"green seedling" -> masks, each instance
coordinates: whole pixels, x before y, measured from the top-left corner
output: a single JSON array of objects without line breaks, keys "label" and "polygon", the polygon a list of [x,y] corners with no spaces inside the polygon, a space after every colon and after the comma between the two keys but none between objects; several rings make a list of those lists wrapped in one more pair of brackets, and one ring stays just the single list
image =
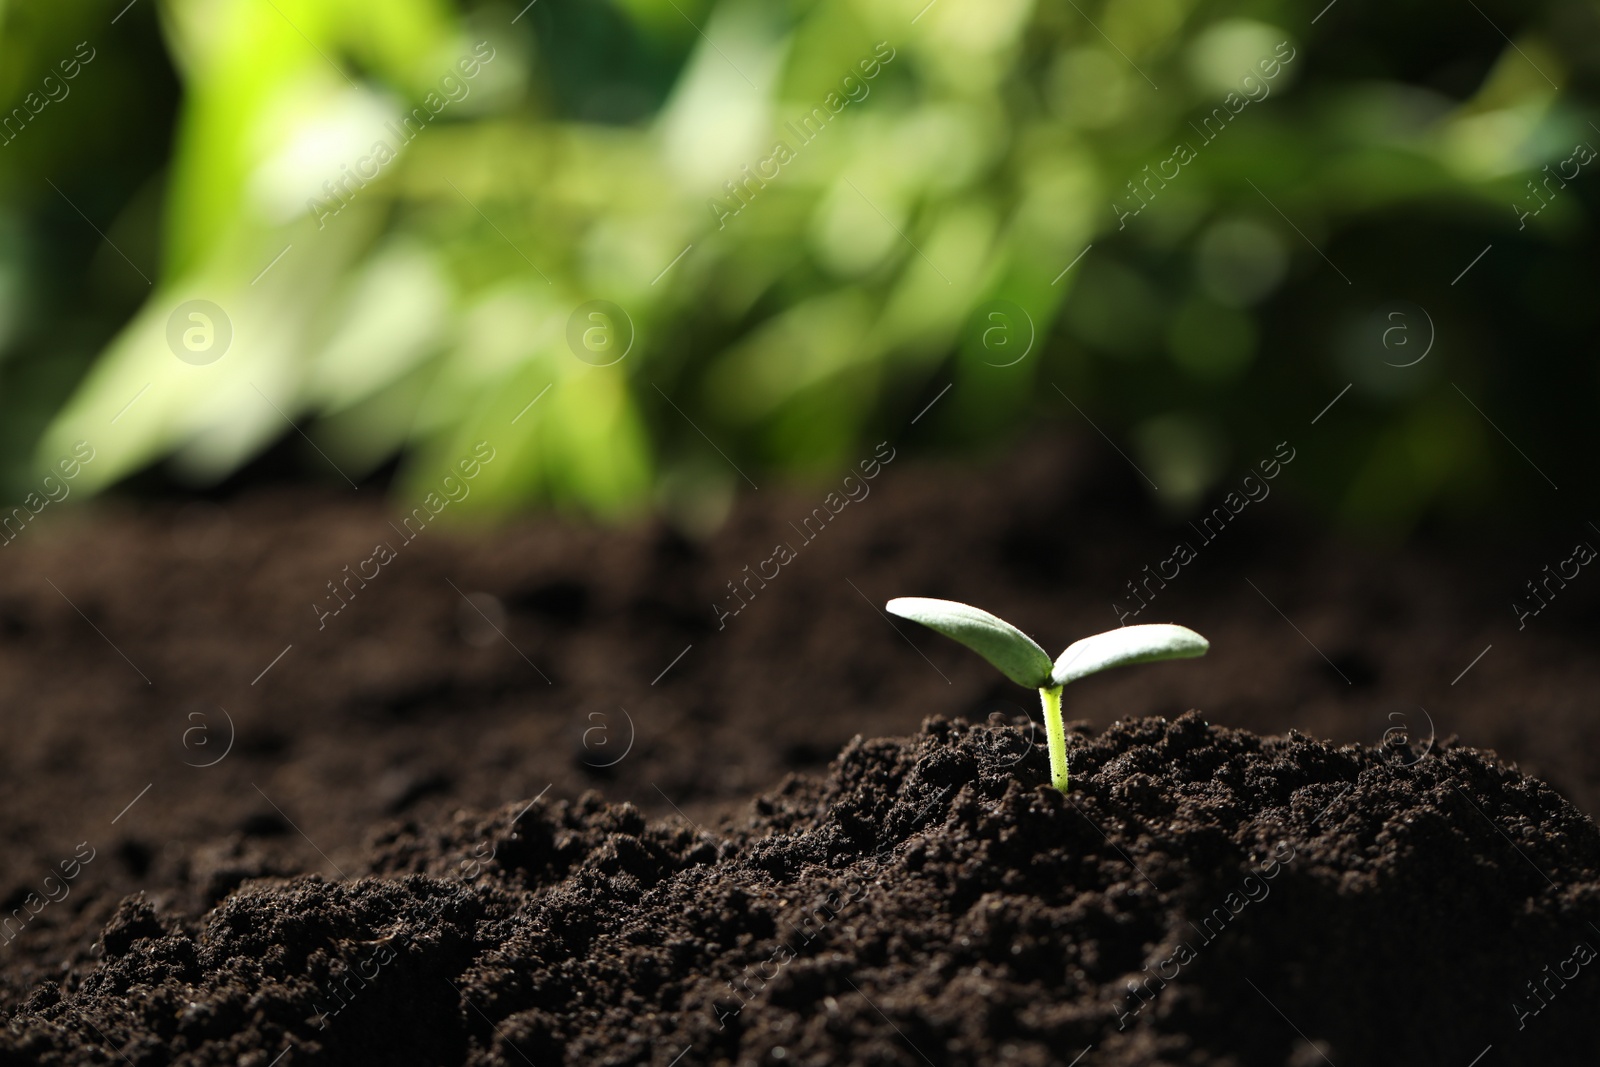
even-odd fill
[{"label": "green seedling", "polygon": [[1052,785],[1066,793],[1069,779],[1061,697],[1065,684],[1113,667],[1148,662],[1201,656],[1209,649],[1209,642],[1195,631],[1173,624],[1147,624],[1126,626],[1072,642],[1053,663],[1043,648],[1020,630],[986,611],[955,601],[910,597],[890,600],[886,605],[888,612],[919,623],[956,640],[976,652],[1018,685],[1038,689],[1046,721]]}]

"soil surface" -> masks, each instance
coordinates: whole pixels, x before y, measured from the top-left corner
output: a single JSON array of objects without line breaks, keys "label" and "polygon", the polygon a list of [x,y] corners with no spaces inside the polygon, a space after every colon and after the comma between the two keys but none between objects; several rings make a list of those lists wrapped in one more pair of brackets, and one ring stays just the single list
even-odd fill
[{"label": "soil surface", "polygon": [[[1140,581],[1150,605],[1129,622],[1180,621],[1212,639],[1206,659],[1113,672],[1074,684],[1066,704],[1091,727],[1200,706],[1217,725],[1369,744],[1410,741],[1420,776],[1467,757],[1448,739],[1490,750],[1547,783],[1517,786],[1556,805],[1543,823],[1504,800],[1493,827],[1459,801],[1372,799],[1373,864],[1395,860],[1412,802],[1451,814],[1438,843],[1475,841],[1475,878],[1557,925],[1578,912],[1522,893],[1509,837],[1565,891],[1592,877],[1567,821],[1600,809],[1600,665],[1590,653],[1600,622],[1600,590],[1577,578],[1522,628],[1509,606],[1543,567],[1568,557],[1582,530],[1487,555],[1433,542],[1355,548],[1295,519],[1293,466],[1213,539],[1153,512],[1121,460],[1096,441],[1050,441],[988,467],[895,460],[808,540],[804,524],[838,483],[749,493],[716,535],[695,541],[658,524],[616,530],[545,518],[474,533],[437,521],[411,541],[376,491],[254,490],[217,503],[114,502],[41,516],[5,547],[0,579],[0,806],[0,1008],[12,1021],[6,1043],[96,1040],[68,1058],[165,1064],[183,1047],[211,1049],[194,1062],[269,1063],[284,1047],[226,1045],[219,1030],[294,1043],[284,1067],[359,1030],[360,998],[321,1031],[301,1016],[226,1016],[232,952],[263,966],[282,948],[282,998],[295,1004],[339,952],[361,967],[398,922],[429,989],[446,972],[469,996],[420,993],[403,1014],[437,1019],[438,1047],[403,1027],[409,1062],[457,1062],[498,1042],[481,1009],[536,1062],[663,1062],[692,1044],[682,1063],[767,1055],[752,1030],[732,1045],[711,1043],[683,1006],[772,952],[756,916],[739,957],[714,924],[785,898],[786,871],[732,903],[766,836],[843,833],[826,819],[857,780],[820,777],[846,744],[845,771],[902,745],[850,739],[907,736],[930,714],[976,722],[1038,714],[1032,699],[962,648],[879,611],[892,595],[942,596],[977,603],[1017,623],[1050,649],[1115,625]],[[1365,1050],[1398,1019],[1437,1020],[1423,1011],[1483,954],[1497,979],[1478,990],[1515,1024],[1509,992],[1572,957],[1570,943],[1524,975],[1466,924],[1450,944],[1414,940],[1476,888],[1419,870],[1405,899],[1318,834],[1271,797],[1213,814],[1233,858],[1179,875],[1189,823],[1102,821],[1111,782],[1085,746],[1074,799],[1152,879],[1126,891],[1166,916],[1174,893],[1204,894],[1268,855],[1243,838],[1275,819],[1298,852],[1242,934],[1314,869],[1370,912],[1371,930],[1332,939],[1318,911],[1296,911],[1272,952],[1243,970],[1311,1040]],[[1064,1063],[1093,1041],[1083,1067],[1117,1049],[1111,987],[1173,952],[1158,928],[1099,901],[1130,939],[1093,969],[1073,955],[1086,930],[1052,942],[1056,970],[1025,1003],[886,931],[887,947],[844,972],[878,1008],[825,991],[857,1029],[856,1062],[921,1062],[879,1008],[935,1063],[993,1061],[1038,1055],[1040,1033],[1085,1036],[1045,1042]],[[708,926],[640,957],[631,994],[607,985],[598,934],[550,920],[561,944],[508,941],[546,900],[629,877],[704,904]],[[1281,1015],[1212,983],[1173,996],[1229,959],[1231,930],[1126,1027],[1186,1062],[1232,1048],[1239,1063],[1323,1062],[1266,1027]],[[1389,960],[1374,991],[1404,985],[1360,1039],[1347,1030],[1369,990],[1319,978],[1327,954]],[[872,896],[909,931],[925,921],[977,922],[964,898],[934,904],[913,878],[910,897]],[[952,819],[960,784],[925,814],[969,870],[991,831]],[[899,794],[874,799],[872,870],[910,862],[890,811]],[[577,991],[567,1007],[526,1015],[542,967]],[[954,1000],[976,987],[1000,997],[965,1020],[975,1045],[950,1037]],[[171,960],[130,979],[149,932],[175,931]],[[1051,811],[1052,797],[1025,789],[986,819]],[[1182,539],[1198,551],[1168,583],[1148,579]],[[763,1018],[789,994],[779,978],[739,1018]],[[1077,839],[1054,861],[1095,887]],[[802,1024],[821,1057],[835,1008]],[[1473,1029],[1415,1026],[1439,1050]],[[597,889],[585,915],[630,924]],[[554,859],[506,862],[500,847],[547,849]],[[1073,891],[1027,907],[1091,907]],[[299,928],[333,931],[333,947],[310,948]],[[796,550],[774,578],[767,563],[779,542]],[[1182,1020],[1214,1000],[1212,1030]],[[925,1040],[905,1027],[938,1004]],[[371,559],[379,542],[395,552],[372,579]],[[1450,779],[1486,804],[1479,779]],[[271,906],[284,929],[254,923]],[[436,881],[396,881],[411,866]]]},{"label": "soil surface", "polygon": [[1600,1039],[1590,1017],[1600,931],[1600,831],[1552,789],[1469,748],[1344,745],[1213,728],[1195,714],[1121,722],[1099,735],[1078,723],[1069,742],[1076,786],[1068,796],[1048,788],[1045,755],[1026,726],[931,719],[917,737],[850,742],[826,776],[795,776],[716,830],[585,797],[399,827],[382,837],[356,879],[249,880],[208,913],[172,899],[125,899],[99,938],[100,961],[64,991],[51,982],[34,992],[0,1039],[19,1062],[239,1064],[291,1063],[836,1064],[1465,1064],[1489,1050],[1503,1063],[1594,1063]]}]

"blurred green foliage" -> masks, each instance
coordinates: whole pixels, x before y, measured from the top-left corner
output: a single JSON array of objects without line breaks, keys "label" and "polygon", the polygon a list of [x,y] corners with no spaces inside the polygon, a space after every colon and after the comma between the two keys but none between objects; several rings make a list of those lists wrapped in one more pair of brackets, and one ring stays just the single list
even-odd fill
[{"label": "blurred green foliage", "polygon": [[[527,7],[425,0],[145,0],[118,11],[0,4],[0,98],[26,112],[0,148],[0,459],[12,488],[85,438],[99,451],[79,487],[109,487],[155,464],[195,485],[220,480],[282,440],[302,441],[309,475],[360,480],[401,458],[396,493],[420,496],[481,439],[499,450],[468,505],[498,511],[541,501],[614,516],[657,505],[691,527],[713,526],[744,477],[816,475],[851,463],[885,435],[940,449],[1004,445],[1041,418],[1107,431],[1149,475],[1175,516],[1284,437],[1303,449],[1301,490],[1353,522],[1401,531],[1430,514],[1472,515],[1546,489],[1498,430],[1566,474],[1559,425],[1593,416],[1593,360],[1592,172],[1539,192],[1529,185],[1582,141],[1600,144],[1585,101],[1600,60],[1594,5],[1310,7],[1271,0],[1106,0],[1058,5],[1015,0],[834,0],[776,5],[743,0],[539,0]],[[232,340],[214,362],[177,359],[173,339],[203,322],[174,312],[194,299],[220,307]],[[62,99],[30,109],[78,46],[95,50]],[[1313,428],[1309,421],[1348,383],[1352,392]]]}]

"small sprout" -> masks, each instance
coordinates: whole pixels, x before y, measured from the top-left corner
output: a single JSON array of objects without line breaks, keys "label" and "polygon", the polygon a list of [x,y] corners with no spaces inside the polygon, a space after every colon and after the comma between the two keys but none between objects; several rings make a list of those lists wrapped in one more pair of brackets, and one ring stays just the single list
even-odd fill
[{"label": "small sprout", "polygon": [[962,603],[936,599],[910,597],[889,600],[887,610],[896,615],[923,624],[969,647],[1017,684],[1038,689],[1046,720],[1052,784],[1064,793],[1068,790],[1068,767],[1061,704],[1061,689],[1068,683],[1113,667],[1171,659],[1199,657],[1209,649],[1208,640],[1190,629],[1172,624],[1149,624],[1126,626],[1079,640],[1069,645],[1053,663],[1044,649],[1017,628],[990,613]]}]

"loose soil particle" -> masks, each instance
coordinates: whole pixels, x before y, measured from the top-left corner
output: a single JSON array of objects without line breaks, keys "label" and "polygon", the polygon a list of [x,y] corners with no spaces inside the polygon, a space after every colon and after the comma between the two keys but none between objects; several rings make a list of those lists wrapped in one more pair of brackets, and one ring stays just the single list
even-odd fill
[{"label": "loose soil particle", "polygon": [[851,740],[823,775],[795,774],[735,815],[701,826],[676,813],[657,820],[593,794],[396,824],[366,851],[348,880],[247,878],[212,907],[195,907],[214,887],[123,899],[86,958],[34,991],[0,1031],[0,1063],[244,1064],[761,1064],[1278,1065],[1596,1063],[1600,1038],[1588,1011],[1600,989],[1592,946],[1600,945],[1600,831],[1546,784],[1454,742],[1367,747],[1213,727],[1192,711],[1173,721],[1152,717],[1071,728],[1072,794],[1050,790],[1042,741],[1024,721],[930,719],[910,738]]}]

